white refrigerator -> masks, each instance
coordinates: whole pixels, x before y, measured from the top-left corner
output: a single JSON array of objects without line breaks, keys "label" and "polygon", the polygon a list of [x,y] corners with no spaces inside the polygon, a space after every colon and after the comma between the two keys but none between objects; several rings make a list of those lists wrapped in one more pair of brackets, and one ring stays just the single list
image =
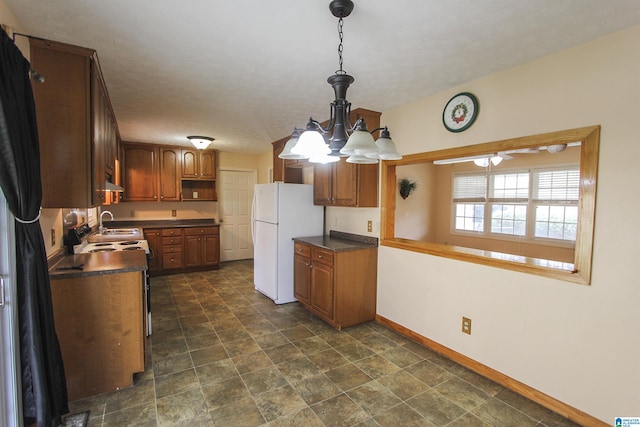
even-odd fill
[{"label": "white refrigerator", "polygon": [[255,289],[267,296],[277,304],[289,303],[295,301],[293,279],[294,237],[319,236],[323,234],[324,210],[322,206],[313,206],[313,185],[277,183],[268,184],[259,184],[255,186],[252,213],[252,233],[254,245],[254,281]]}]

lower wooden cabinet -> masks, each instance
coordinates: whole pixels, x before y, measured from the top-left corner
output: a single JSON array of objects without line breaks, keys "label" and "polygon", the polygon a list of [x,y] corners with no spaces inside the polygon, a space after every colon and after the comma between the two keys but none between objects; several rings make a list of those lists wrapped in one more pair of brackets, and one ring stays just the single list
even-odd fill
[{"label": "lower wooden cabinet", "polygon": [[157,229],[144,228],[144,234],[153,256],[149,260],[149,272],[154,275],[175,273],[184,270],[194,270],[210,268],[218,268],[220,264],[219,233],[219,226],[211,227],[176,227]]},{"label": "lower wooden cabinet", "polygon": [[304,307],[337,329],[363,323],[375,319],[376,307],[377,272],[377,246],[344,251],[335,251],[295,241],[294,258],[294,295]]},{"label": "lower wooden cabinet", "polygon": [[219,227],[204,227],[202,228],[189,228],[184,230],[184,267],[211,266],[215,266],[219,265]]},{"label": "lower wooden cabinet", "polygon": [[133,386],[133,373],[143,372],[145,359],[144,272],[134,271],[130,272],[51,279],[51,293],[54,318],[63,359],[69,400],[73,401],[99,394]]}]

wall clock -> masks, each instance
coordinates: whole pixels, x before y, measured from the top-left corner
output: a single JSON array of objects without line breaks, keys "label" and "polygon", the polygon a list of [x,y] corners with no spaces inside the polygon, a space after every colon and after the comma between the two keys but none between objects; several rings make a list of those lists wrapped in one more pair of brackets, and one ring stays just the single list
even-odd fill
[{"label": "wall clock", "polygon": [[479,105],[476,97],[472,94],[467,92],[463,92],[452,97],[447,103],[443,112],[443,122],[446,129],[451,132],[462,132],[471,126],[474,122],[477,116],[479,109]]}]

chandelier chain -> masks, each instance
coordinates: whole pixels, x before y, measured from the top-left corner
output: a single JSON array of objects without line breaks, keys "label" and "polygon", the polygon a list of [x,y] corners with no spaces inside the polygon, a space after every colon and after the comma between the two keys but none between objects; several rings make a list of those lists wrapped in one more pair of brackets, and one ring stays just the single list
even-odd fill
[{"label": "chandelier chain", "polygon": [[338,23],[338,34],[340,42],[339,43],[338,48],[339,66],[339,70],[335,72],[337,73],[335,74],[346,74],[346,71],[343,70],[343,18],[339,18]]}]

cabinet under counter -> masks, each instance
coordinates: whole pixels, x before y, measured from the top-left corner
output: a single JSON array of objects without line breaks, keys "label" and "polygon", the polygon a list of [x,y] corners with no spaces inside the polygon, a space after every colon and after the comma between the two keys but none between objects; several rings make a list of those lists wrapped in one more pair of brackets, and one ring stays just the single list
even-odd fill
[{"label": "cabinet under counter", "polygon": [[375,319],[377,291],[377,239],[364,236],[358,240],[350,240],[346,238],[355,236],[333,232],[328,236],[322,236],[294,238],[294,295],[304,307],[338,330]]},{"label": "cabinet under counter", "polygon": [[69,400],[74,401],[85,397],[129,387],[133,384],[133,373],[144,371],[145,353],[144,277],[147,266],[144,251],[118,252],[71,255],[64,258],[50,269],[52,303],[56,328],[65,367],[65,373]]}]

